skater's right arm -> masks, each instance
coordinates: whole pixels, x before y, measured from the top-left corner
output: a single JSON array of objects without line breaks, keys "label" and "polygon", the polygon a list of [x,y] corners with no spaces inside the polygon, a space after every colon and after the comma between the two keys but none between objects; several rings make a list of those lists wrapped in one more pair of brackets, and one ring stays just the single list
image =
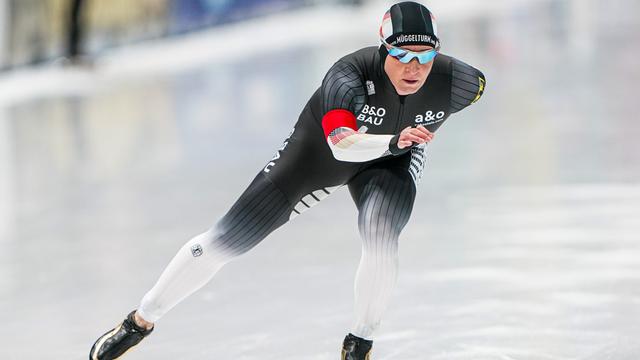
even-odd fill
[{"label": "skater's right arm", "polygon": [[404,152],[402,148],[407,147],[406,142],[401,142],[403,136],[408,136],[420,143],[425,142],[427,135],[420,131],[408,131],[404,134],[395,135],[381,135],[367,134],[357,129],[355,113],[361,109],[366,102],[366,93],[363,79],[361,74],[355,66],[345,61],[338,61],[329,71],[325,77],[322,86],[323,114],[322,125],[327,143],[336,159],[341,161],[356,162],[363,162],[389,155]]}]

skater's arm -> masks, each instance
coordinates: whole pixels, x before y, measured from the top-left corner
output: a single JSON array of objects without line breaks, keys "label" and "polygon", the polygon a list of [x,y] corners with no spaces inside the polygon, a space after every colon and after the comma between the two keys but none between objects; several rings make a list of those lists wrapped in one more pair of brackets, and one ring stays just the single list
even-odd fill
[{"label": "skater's arm", "polygon": [[413,140],[417,143],[422,143],[427,137],[420,139],[422,131],[417,130],[399,134],[381,135],[367,134],[363,131],[358,131],[355,115],[367,101],[366,89],[362,75],[356,66],[348,62],[340,60],[333,65],[324,78],[321,89],[323,106],[323,112],[322,125],[326,141],[336,160],[352,162],[363,162],[389,155],[396,155],[406,152],[411,143],[406,140]]},{"label": "skater's arm", "polygon": [[484,74],[479,70],[457,59],[453,58],[451,64],[452,68],[451,75],[451,113],[456,113],[476,102],[480,99],[484,92],[486,82]]},{"label": "skater's arm", "polygon": [[341,161],[358,162],[362,162],[378,158],[385,155],[388,151],[390,142],[392,135],[376,135],[368,134],[356,131],[356,120],[354,114],[348,110],[340,109],[336,109],[328,112],[323,119],[322,124],[327,142],[335,158]]},{"label": "skater's arm", "polygon": [[368,101],[362,75],[354,65],[341,59],[331,67],[323,80],[321,90],[322,94],[323,110],[322,126],[324,130],[324,135],[328,145],[336,159],[341,161],[362,162],[378,158],[384,155],[389,148],[389,143],[393,135],[371,135],[357,132],[355,114]]},{"label": "skater's arm", "polygon": [[421,144],[429,141],[434,137],[432,133],[422,126],[405,128],[400,134],[366,134],[366,127],[358,130],[355,114],[362,109],[367,100],[367,94],[363,76],[355,65],[346,61],[340,60],[333,65],[323,80],[321,91],[323,106],[323,112],[322,125],[326,141],[336,160],[354,162],[364,162],[390,155],[399,155],[408,151],[413,144]]},{"label": "skater's arm", "polygon": [[415,128],[407,127],[399,135],[380,135],[368,134],[356,131],[356,123],[355,116],[350,112],[346,110],[332,110],[327,114],[323,120],[323,126],[329,146],[335,158],[340,161],[361,162],[372,160],[383,156],[392,155],[398,155],[407,151],[413,143],[420,144],[428,142],[433,138],[433,134],[422,126]]}]

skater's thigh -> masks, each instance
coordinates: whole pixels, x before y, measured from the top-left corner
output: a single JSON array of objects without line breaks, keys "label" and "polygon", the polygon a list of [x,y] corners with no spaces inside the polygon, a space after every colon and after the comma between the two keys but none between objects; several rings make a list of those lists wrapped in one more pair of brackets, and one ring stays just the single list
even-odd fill
[{"label": "skater's thigh", "polygon": [[216,246],[237,255],[247,251],[256,245],[269,234],[287,221],[291,208],[290,202],[284,194],[264,173],[260,172],[253,180],[227,212],[215,225],[210,232],[212,240]]},{"label": "skater's thigh", "polygon": [[273,158],[265,167],[263,171],[267,178],[284,193],[292,206],[290,217],[292,219],[316,204],[338,188],[347,183],[357,172],[363,164],[339,161],[335,159],[326,142],[321,128],[307,119],[303,119],[297,123],[295,128],[275,154]]},{"label": "skater's thigh", "polygon": [[[238,255],[247,251],[255,246],[275,230],[290,220],[308,210],[346,182],[338,177],[314,177],[301,174],[306,167],[300,159],[297,163],[284,161],[281,165],[269,171],[261,170],[230,209],[218,222],[211,232],[212,239],[217,246]],[[346,178],[346,175],[336,174]]]},{"label": "skater's thigh", "polygon": [[358,209],[358,222],[361,235],[368,238],[377,237],[397,237],[408,221],[412,211],[416,193],[415,183],[408,169],[409,157],[402,157],[394,158],[374,164],[361,170],[348,184],[351,195]]},{"label": "skater's thigh", "polygon": [[354,176],[361,167],[361,164],[336,161],[327,145],[320,126],[302,115],[299,121],[269,162],[265,165],[227,213],[218,223],[212,232],[216,243],[236,253],[242,253],[253,247],[273,231],[285,223],[311,208]]}]

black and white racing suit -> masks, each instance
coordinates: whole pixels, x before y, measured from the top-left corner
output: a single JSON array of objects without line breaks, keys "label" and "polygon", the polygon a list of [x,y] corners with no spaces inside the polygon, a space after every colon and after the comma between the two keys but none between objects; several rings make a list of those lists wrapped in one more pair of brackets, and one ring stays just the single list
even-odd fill
[{"label": "black and white racing suit", "polygon": [[[438,53],[426,82],[417,93],[399,97],[384,70],[385,49],[368,46],[342,58],[329,69],[320,87],[308,101],[292,131],[271,161],[261,170],[227,213],[208,231],[195,237],[182,247],[156,284],[145,296],[138,311],[143,318],[154,322],[181,300],[208,282],[225,263],[251,249],[278,227],[308,210],[341,186],[347,185],[359,212],[358,224],[363,243],[363,252],[355,283],[356,318],[352,334],[369,339],[379,323],[397,277],[398,257],[398,236],[410,217],[416,192],[426,162],[425,145],[414,146],[400,150],[396,147],[398,133],[408,126],[423,125],[433,133],[453,114],[476,102],[484,91],[485,79],[480,71],[450,56]],[[356,118],[356,128],[368,137],[362,144],[349,147],[339,143],[344,136],[353,136],[353,130],[343,127],[328,130],[322,126],[326,116],[330,111],[337,111]]]}]

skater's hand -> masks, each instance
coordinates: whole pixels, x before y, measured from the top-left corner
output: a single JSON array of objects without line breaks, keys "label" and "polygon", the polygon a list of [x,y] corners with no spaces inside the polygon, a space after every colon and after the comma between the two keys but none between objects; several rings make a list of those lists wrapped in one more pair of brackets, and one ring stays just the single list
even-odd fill
[{"label": "skater's hand", "polygon": [[433,138],[435,134],[431,132],[421,125],[414,128],[410,126],[404,129],[400,134],[397,145],[400,150],[406,147],[412,146],[412,142],[413,143],[421,144],[430,142]]}]

